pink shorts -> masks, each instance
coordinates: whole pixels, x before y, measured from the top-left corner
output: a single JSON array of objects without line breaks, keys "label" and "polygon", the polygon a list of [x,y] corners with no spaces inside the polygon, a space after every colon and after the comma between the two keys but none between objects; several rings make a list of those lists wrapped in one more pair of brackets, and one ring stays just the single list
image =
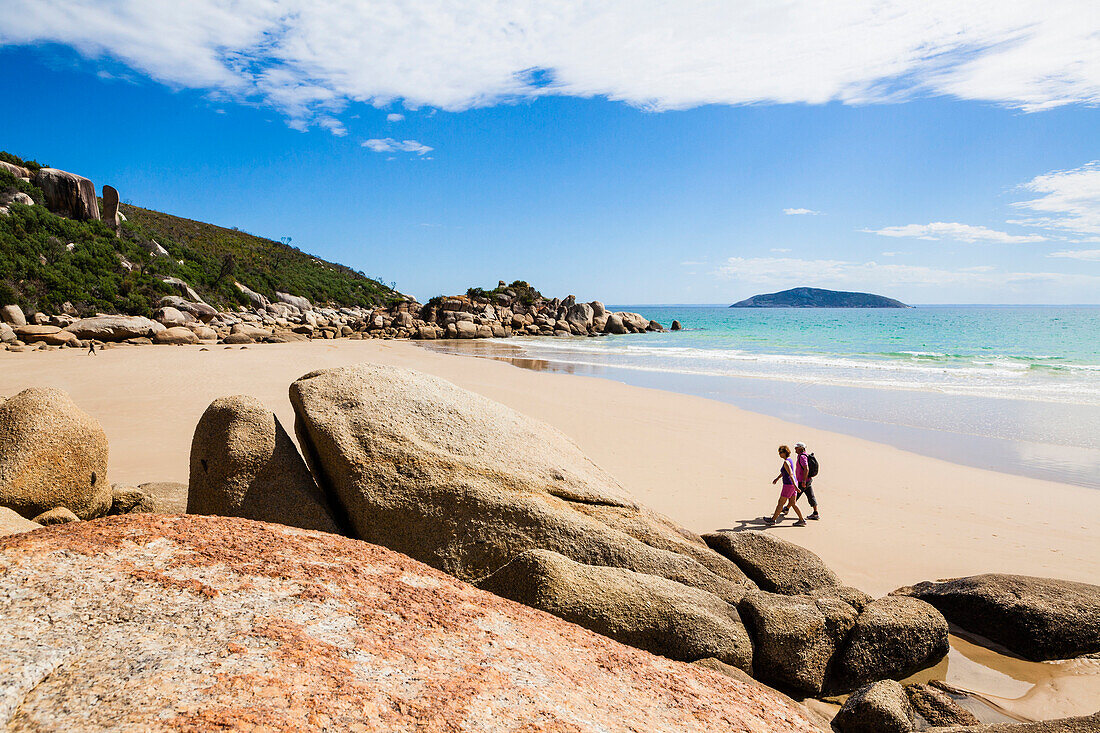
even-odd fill
[{"label": "pink shorts", "polygon": [[784,484],[781,493],[781,497],[786,499],[793,498],[797,496],[797,487],[793,484]]}]

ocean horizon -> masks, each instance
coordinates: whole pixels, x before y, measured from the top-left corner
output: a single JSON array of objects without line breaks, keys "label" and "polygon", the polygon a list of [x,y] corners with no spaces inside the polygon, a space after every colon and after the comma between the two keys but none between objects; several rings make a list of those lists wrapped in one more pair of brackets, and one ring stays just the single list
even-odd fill
[{"label": "ocean horizon", "polygon": [[467,342],[435,343],[430,348],[506,359],[527,368],[604,377],[627,383],[717,399],[792,422],[862,437],[957,463],[1100,489],[1100,343],[1087,335],[1100,333],[1100,305],[926,305],[904,309],[731,308],[726,305],[612,305],[607,309],[635,311],[668,327],[673,320],[681,321],[683,331],[588,338],[512,338],[480,345]]}]

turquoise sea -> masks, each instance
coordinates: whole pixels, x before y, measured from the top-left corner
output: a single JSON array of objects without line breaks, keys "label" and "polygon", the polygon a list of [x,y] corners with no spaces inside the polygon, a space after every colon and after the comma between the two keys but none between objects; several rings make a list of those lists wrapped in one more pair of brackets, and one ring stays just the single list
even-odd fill
[{"label": "turquoise sea", "polygon": [[492,345],[463,343],[437,347],[508,359],[520,366],[607,377],[634,384],[706,396],[807,425],[853,434],[969,465],[1100,488],[1100,306],[926,306],[907,309],[733,309],[717,306],[670,305],[666,306],[615,305],[608,309],[636,311],[665,325],[679,319],[684,331],[591,338],[514,338]]}]

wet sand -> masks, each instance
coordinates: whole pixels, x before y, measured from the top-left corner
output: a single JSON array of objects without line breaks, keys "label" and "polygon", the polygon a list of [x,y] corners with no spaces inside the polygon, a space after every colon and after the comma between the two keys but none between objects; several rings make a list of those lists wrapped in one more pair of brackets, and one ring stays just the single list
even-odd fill
[{"label": "wet sand", "polygon": [[[603,379],[533,372],[495,361],[435,353],[404,342],[342,340],[246,347],[118,347],[90,356],[79,350],[0,354],[0,395],[9,396],[29,386],[56,386],[66,390],[79,406],[100,420],[111,442],[109,480],[127,483],[187,480],[189,448],[194,427],[210,400],[223,395],[250,394],[264,400],[290,431],[294,422],[287,391],[292,380],[314,369],[368,361],[407,367],[434,374],[557,426],[644,503],[698,532],[755,527],[774,507],[779,490],[770,483],[778,471],[777,444],[803,440],[822,458],[823,470],[816,484],[823,520],[798,529],[789,521],[769,531],[816,551],[846,582],[876,595],[923,580],[990,572],[1007,572],[1100,583],[1100,491],[958,465],[858,438],[805,427],[707,399],[630,386]],[[1100,698],[1100,663],[1037,665],[988,652],[955,638],[945,675],[949,683],[990,696],[1017,717],[1049,717],[1080,712]]]}]

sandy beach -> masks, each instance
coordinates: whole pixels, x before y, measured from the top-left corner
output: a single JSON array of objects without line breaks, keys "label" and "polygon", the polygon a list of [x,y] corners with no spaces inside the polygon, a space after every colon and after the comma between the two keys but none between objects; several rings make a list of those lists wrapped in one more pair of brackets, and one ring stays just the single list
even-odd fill
[{"label": "sandy beach", "polygon": [[[343,340],[247,347],[117,347],[92,356],[76,349],[0,355],[0,395],[10,396],[28,386],[57,386],[102,424],[110,440],[111,482],[187,481],[189,448],[195,424],[212,398],[250,393],[264,401],[290,430],[294,422],[287,387],[298,376],[315,369],[367,361],[407,367],[434,374],[558,427],[641,501],[697,532],[753,527],[774,508],[778,490],[770,484],[778,469],[776,445],[804,440],[823,462],[817,490],[823,520],[798,529],[790,521],[769,531],[816,551],[846,582],[876,595],[923,580],[991,572],[1045,576],[1096,583],[1100,575],[1100,492],[953,464],[852,437],[807,428],[706,399],[624,385],[606,379],[534,372],[496,361],[435,353],[407,342]],[[1085,712],[1100,680],[1100,665],[1075,665],[1072,684],[1049,682],[1061,676],[1053,664],[998,664],[982,649],[956,644],[949,662],[981,691],[1003,694],[1006,707],[1035,718],[1054,712]],[[1030,693],[1014,704],[1021,684]]]},{"label": "sandy beach", "polygon": [[118,347],[90,356],[79,350],[0,355],[0,394],[9,396],[29,386],[56,386],[68,391],[78,405],[100,420],[110,440],[111,482],[187,481],[189,448],[195,424],[210,401],[226,394],[251,394],[263,400],[292,431],[293,415],[287,393],[291,381],[313,369],[370,361],[406,367],[434,374],[552,424],[574,439],[592,459],[609,471],[642,502],[698,532],[745,527],[772,511],[779,491],[770,483],[778,471],[776,445],[803,440],[820,458],[823,466],[817,489],[823,521],[801,528],[781,525],[771,531],[814,550],[848,582],[877,595],[922,580],[989,572],[1010,572],[1093,582],[1100,578],[1100,492],[952,464],[848,436],[812,430],[711,400],[629,386],[597,378],[537,373],[489,360],[432,353],[409,342],[315,341],[311,343],[257,346],[245,349],[219,347]]}]

